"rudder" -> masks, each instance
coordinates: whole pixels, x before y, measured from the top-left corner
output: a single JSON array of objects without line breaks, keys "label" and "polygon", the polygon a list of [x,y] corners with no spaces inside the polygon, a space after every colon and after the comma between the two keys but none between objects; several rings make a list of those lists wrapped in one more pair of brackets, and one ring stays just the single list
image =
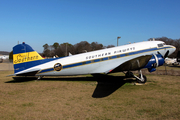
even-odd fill
[{"label": "rudder", "polygon": [[37,64],[37,61],[44,59],[35,51],[27,44],[24,43],[24,42],[21,44],[19,44],[13,47],[13,59],[14,69],[14,73],[17,73],[21,71],[29,68]]}]

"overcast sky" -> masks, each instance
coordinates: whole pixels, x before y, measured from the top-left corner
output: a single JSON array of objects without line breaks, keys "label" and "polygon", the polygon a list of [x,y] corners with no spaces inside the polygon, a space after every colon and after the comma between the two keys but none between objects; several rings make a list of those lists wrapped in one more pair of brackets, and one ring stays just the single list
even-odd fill
[{"label": "overcast sky", "polygon": [[180,0],[0,0],[0,51],[11,51],[13,46],[20,42],[20,43],[25,42],[34,48],[37,52],[43,52],[43,45],[47,43],[47,44],[51,45],[55,42],[62,43],[67,42],[73,44],[73,45],[77,43],[82,41],[95,42],[101,43],[106,46],[111,44],[116,46],[117,42],[117,36],[121,36],[121,39],[119,41],[119,45],[123,45],[129,42],[136,42],[145,41],[151,38],[155,38],[164,36],[169,38],[176,39],[180,39]]}]

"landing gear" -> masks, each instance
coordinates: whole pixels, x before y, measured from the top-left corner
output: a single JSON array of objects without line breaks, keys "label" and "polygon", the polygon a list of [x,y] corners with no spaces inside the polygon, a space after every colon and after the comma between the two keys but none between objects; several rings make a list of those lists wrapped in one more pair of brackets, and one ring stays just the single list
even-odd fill
[{"label": "landing gear", "polygon": [[[136,80],[138,83],[146,83],[147,79],[145,75],[142,75],[142,76],[139,74],[139,77],[138,78],[136,78]],[[141,76],[141,77],[140,76]]]},{"label": "landing gear", "polygon": [[134,74],[131,72],[129,71],[125,73],[126,78],[129,78],[134,77]]},{"label": "landing gear", "polygon": [[41,80],[43,77],[44,76],[38,76],[37,80]]},{"label": "landing gear", "polygon": [[147,79],[145,75],[143,75],[141,70],[138,70],[139,74],[139,76],[134,75],[133,73],[129,71],[126,73],[125,74],[126,77],[128,78],[133,77],[137,79],[135,80],[139,83],[146,83]]}]

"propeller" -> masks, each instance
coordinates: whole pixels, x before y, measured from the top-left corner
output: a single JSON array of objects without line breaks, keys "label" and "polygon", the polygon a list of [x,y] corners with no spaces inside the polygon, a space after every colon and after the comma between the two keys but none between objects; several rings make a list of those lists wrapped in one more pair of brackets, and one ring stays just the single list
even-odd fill
[{"label": "propeller", "polygon": [[164,59],[168,56],[169,52],[169,50],[165,53],[164,58]]},{"label": "propeller", "polygon": [[158,50],[158,54],[159,54],[165,59],[169,54],[169,50],[165,53],[164,57]]}]

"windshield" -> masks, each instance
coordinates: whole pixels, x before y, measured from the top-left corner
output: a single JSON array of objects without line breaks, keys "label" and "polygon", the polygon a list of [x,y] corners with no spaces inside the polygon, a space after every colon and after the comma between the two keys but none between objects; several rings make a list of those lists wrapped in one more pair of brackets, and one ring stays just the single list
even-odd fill
[{"label": "windshield", "polygon": [[162,44],[158,44],[158,47],[162,47],[166,44],[164,43],[160,43]]}]

